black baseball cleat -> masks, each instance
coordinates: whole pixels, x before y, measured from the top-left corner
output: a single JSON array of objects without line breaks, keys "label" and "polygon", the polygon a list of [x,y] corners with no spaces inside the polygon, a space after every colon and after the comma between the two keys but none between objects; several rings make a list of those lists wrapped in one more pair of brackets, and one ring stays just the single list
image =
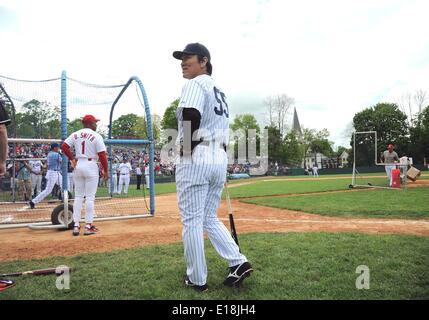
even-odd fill
[{"label": "black baseball cleat", "polygon": [[242,283],[245,278],[250,276],[253,271],[253,269],[250,263],[249,262],[245,262],[238,265],[231,267],[230,268],[230,272],[229,274],[223,283],[225,285],[231,287],[239,287]]},{"label": "black baseball cleat", "polygon": [[73,231],[73,236],[79,236],[80,232],[80,226],[74,226]]},{"label": "black baseball cleat", "polygon": [[35,203],[34,205],[33,201],[29,201],[29,203],[28,203],[31,209],[34,209],[35,207]]},{"label": "black baseball cleat", "polygon": [[184,284],[189,287],[191,287],[195,290],[200,292],[204,292],[208,290],[208,288],[207,284],[201,285],[197,285],[191,282],[188,277],[189,276],[185,275],[184,280]]}]

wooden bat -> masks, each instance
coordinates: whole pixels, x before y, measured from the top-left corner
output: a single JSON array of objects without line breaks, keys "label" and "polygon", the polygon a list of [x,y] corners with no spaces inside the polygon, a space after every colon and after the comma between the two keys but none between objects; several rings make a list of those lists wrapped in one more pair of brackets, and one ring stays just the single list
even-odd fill
[{"label": "wooden bat", "polygon": [[239,248],[238,236],[236,231],[235,226],[233,215],[233,211],[229,194],[227,181],[225,183],[226,199],[227,201],[229,217],[231,234],[232,237]]},{"label": "wooden bat", "polygon": [[56,274],[56,273],[60,274],[66,270],[66,268],[68,268],[69,272],[71,271],[71,268],[67,267],[60,267],[58,268],[54,268],[40,269],[28,271],[13,273],[4,274],[0,274],[0,277],[13,277],[29,275],[36,275],[34,276],[43,275]]}]

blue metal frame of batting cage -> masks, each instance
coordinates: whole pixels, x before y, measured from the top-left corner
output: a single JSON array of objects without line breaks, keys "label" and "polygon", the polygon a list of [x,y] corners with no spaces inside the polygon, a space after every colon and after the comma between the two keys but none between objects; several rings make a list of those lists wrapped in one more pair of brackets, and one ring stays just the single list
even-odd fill
[{"label": "blue metal frame of batting cage", "polygon": [[[131,144],[135,145],[138,144],[149,145],[149,180],[150,202],[150,214],[154,216],[155,210],[154,178],[154,168],[153,164],[154,160],[154,146],[153,129],[151,115],[148,101],[146,93],[143,85],[141,81],[137,76],[132,76],[128,81],[123,88],[113,103],[110,114],[109,123],[109,128],[108,139],[104,142],[109,145],[109,154],[110,162],[113,157],[111,145],[114,144]],[[112,125],[113,115],[114,109],[117,103],[124,93],[133,82],[136,82],[138,85],[143,98],[144,105],[146,117],[147,132],[148,140],[124,140],[112,139]],[[110,191],[112,194],[113,188],[113,182],[112,167],[111,164],[109,169],[110,183],[111,189]]]},{"label": "blue metal frame of batting cage", "polygon": [[[108,144],[109,164],[113,158],[112,153],[112,144],[133,145],[149,145],[149,174],[150,214],[154,216],[155,210],[154,175],[154,143],[152,122],[148,99],[143,85],[139,77],[133,76],[126,83],[119,94],[116,98],[111,107],[109,123],[108,139],[104,141],[107,146]],[[112,129],[113,113],[116,105],[124,93],[133,82],[136,82],[139,88],[143,98],[144,106],[146,117],[148,140],[128,140],[124,139],[120,140],[116,139],[112,139]],[[67,129],[67,79],[66,72],[63,70],[61,77],[61,138],[63,142],[68,137]],[[68,160],[64,154],[63,157],[62,167],[64,203],[67,203],[68,197],[68,185],[67,168]],[[109,168],[110,184],[111,188],[110,193],[112,194],[113,183],[112,168],[110,164]],[[64,206],[65,216],[66,218],[68,214],[67,206]]]}]

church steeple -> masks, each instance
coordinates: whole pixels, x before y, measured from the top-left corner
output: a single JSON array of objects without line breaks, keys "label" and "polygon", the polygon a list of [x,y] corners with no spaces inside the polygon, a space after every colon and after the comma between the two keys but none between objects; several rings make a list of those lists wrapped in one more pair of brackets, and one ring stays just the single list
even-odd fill
[{"label": "church steeple", "polygon": [[294,108],[294,112],[293,121],[292,130],[296,132],[298,136],[302,136],[302,132],[298,117],[297,113],[296,108]]}]

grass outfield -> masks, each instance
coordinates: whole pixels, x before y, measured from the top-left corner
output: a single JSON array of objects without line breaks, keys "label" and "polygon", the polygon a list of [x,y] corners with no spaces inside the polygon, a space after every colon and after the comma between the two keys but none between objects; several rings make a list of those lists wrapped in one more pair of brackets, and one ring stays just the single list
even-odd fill
[{"label": "grass outfield", "polygon": [[[155,195],[158,195],[170,193],[175,193],[176,191],[176,183],[174,182],[172,183],[163,183],[155,184]],[[115,199],[117,197],[121,198],[122,197],[127,197],[144,196],[144,192],[148,198],[149,194],[149,190],[145,188],[143,191],[143,187],[142,185],[140,190],[136,190],[136,185],[130,185],[128,190],[128,194],[126,195],[115,195]],[[110,196],[110,195],[107,188],[105,187],[99,187],[97,191],[97,197]]]},{"label": "grass outfield", "polygon": [[355,217],[394,218],[414,219],[419,218],[429,218],[429,187],[420,187],[404,190],[370,189],[353,192],[335,193],[319,194],[300,196],[295,196],[264,198],[259,198],[243,200],[243,202],[273,207],[307,212],[330,216]]},{"label": "grass outfield", "polygon": [[[300,194],[320,192],[330,191],[349,190],[349,186],[351,182],[351,176],[339,175],[327,175],[313,181],[311,176],[295,177],[273,177],[255,178],[239,180],[242,183],[249,183],[236,187],[231,187],[229,191],[231,198],[240,198],[264,196],[286,195],[293,194]],[[383,176],[382,178],[370,177],[378,174],[368,174],[369,178],[364,179],[364,184],[370,183],[376,186],[387,186],[387,179]],[[425,179],[429,178],[429,175],[422,175],[421,179]],[[223,198],[226,197],[224,193]],[[238,181],[234,183],[239,183]]]},{"label": "grass outfield", "polygon": [[[202,294],[184,286],[181,281],[185,269],[182,243],[113,251],[108,253],[86,254],[77,257],[57,258],[28,261],[4,262],[0,263],[0,273],[50,267],[65,264],[73,268],[70,281],[70,290],[64,291],[56,290],[56,276],[32,276],[16,278],[16,286],[0,293],[0,299],[225,299],[229,300],[238,299],[378,299],[429,299],[429,238],[424,237],[389,235],[369,235],[346,233],[333,234],[327,233],[263,233],[239,235],[242,249],[252,263],[255,271],[251,277],[246,280],[245,287],[239,290],[223,287],[222,282],[227,272],[225,263],[215,252],[206,240],[206,251],[209,273],[209,291]],[[360,264],[368,266],[370,273],[370,290],[356,290],[357,268]]]},{"label": "grass outfield", "polygon": [[261,196],[266,196],[288,194],[297,194],[341,190],[349,189],[350,181],[345,179],[305,180],[289,180],[287,179],[278,181],[274,180],[266,181],[256,181],[251,184],[230,188],[229,191],[231,198],[237,198]]}]

